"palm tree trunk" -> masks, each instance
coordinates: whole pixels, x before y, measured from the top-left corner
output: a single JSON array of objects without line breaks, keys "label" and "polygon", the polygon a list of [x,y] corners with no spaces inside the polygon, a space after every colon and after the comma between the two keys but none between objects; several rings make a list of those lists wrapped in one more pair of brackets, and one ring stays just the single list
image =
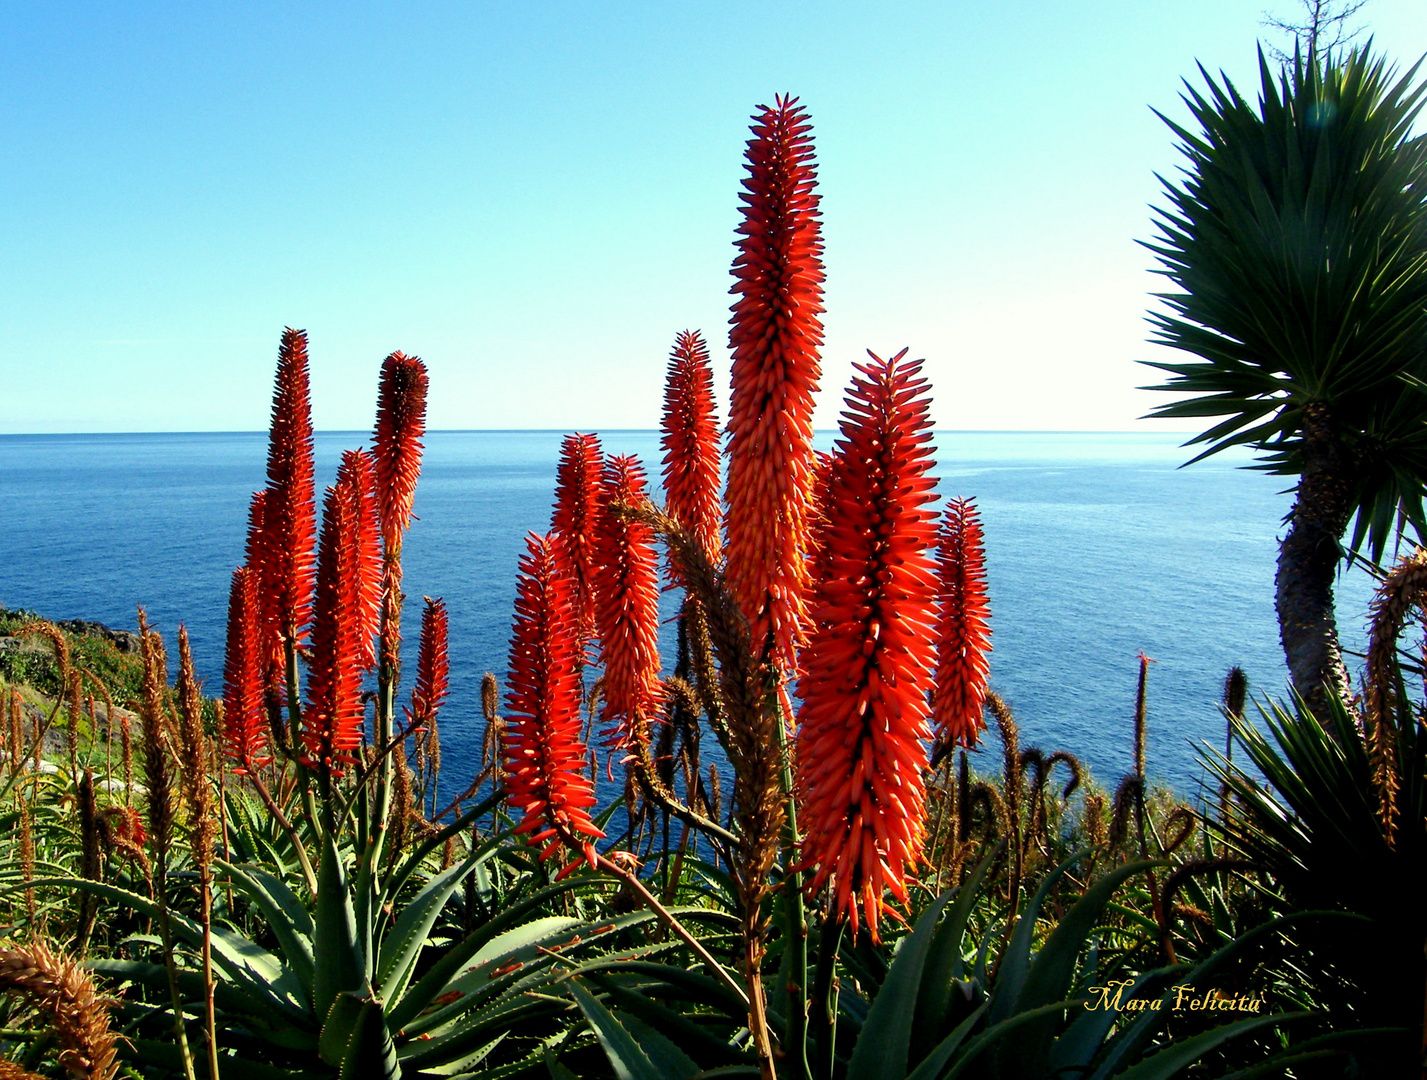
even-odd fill
[{"label": "palm tree trunk", "polygon": [[1290,530],[1281,543],[1276,579],[1276,604],[1281,640],[1293,685],[1317,716],[1324,717],[1329,694],[1348,702],[1352,689],[1342,658],[1336,628],[1333,586],[1341,555],[1340,540],[1351,517],[1354,459],[1352,452],[1334,433],[1326,406],[1315,402],[1304,408],[1303,468],[1289,519]]}]

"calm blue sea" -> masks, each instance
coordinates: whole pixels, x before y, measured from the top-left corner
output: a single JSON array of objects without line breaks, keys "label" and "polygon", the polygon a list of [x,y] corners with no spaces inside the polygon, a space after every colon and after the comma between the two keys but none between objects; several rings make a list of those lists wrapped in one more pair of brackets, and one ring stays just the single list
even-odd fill
[{"label": "calm blue sea", "polygon": [[[1203,773],[1195,758],[1200,739],[1222,744],[1223,723],[1216,706],[1224,674],[1234,663],[1246,668],[1255,692],[1280,694],[1286,681],[1273,610],[1275,548],[1290,501],[1281,479],[1237,468],[1248,458],[1224,456],[1179,470],[1188,455],[1173,436],[1153,434],[945,432],[937,436],[942,495],[975,496],[985,523],[993,629],[992,680],[1022,722],[1022,745],[1074,750],[1110,786],[1128,769],[1138,650],[1152,657],[1149,702],[1151,772],[1191,796]],[[186,621],[209,692],[220,693],[228,574],[242,558],[247,499],[265,481],[265,433],[0,436],[0,605],[132,628],[138,603],[166,633]],[[442,720],[448,790],[456,790],[480,746],[479,681],[487,669],[503,677],[517,561],[526,531],[547,528],[560,432],[432,432],[405,554],[408,609],[417,618],[422,594],[444,597],[450,608],[453,693]],[[1362,650],[1369,581],[1355,570],[1339,586],[1340,625],[1347,647]],[[319,486],[332,480],[341,449],[362,445],[364,433],[323,432],[316,437]],[[638,454],[657,473],[658,433],[621,430],[602,435],[607,451]]]}]

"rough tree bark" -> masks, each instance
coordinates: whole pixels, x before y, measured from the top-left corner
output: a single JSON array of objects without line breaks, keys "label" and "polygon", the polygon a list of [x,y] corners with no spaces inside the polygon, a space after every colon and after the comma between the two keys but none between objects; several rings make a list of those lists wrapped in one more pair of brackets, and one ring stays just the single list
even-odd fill
[{"label": "rough tree bark", "polygon": [[1303,428],[1303,466],[1287,533],[1280,546],[1276,582],[1276,604],[1281,640],[1293,685],[1315,714],[1326,721],[1326,707],[1330,694],[1348,703],[1352,686],[1344,666],[1336,628],[1333,585],[1341,554],[1340,541],[1352,515],[1355,460],[1351,450],[1334,430],[1328,408],[1319,402],[1304,407]]}]

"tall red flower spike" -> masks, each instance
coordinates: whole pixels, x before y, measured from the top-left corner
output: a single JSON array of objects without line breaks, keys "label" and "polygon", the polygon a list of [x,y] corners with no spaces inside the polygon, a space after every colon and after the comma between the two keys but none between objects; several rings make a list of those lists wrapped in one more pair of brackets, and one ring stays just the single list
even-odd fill
[{"label": "tall red flower spike", "polygon": [[679,333],[668,365],[663,416],[664,484],[667,513],[694,536],[714,563],[719,559],[721,547],[720,494],[721,469],[719,435],[713,396],[713,381],[707,345],[698,331]]},{"label": "tall red flower spike", "polygon": [[817,868],[808,890],[830,885],[833,911],[858,927],[859,906],[875,941],[886,890],[906,902],[905,874],[922,853],[927,695],[931,688],[937,583],[931,550],[935,542],[935,515],[925,507],[935,498],[927,382],[919,377],[921,362],[902,364],[905,349],[890,360],[856,366],[828,484],[830,528],[826,531],[826,574],[813,584],[812,637],[803,653],[797,755],[804,865]]},{"label": "tall red flower spike", "polygon": [[356,762],[353,753],[360,745],[363,725],[362,680],[369,653],[362,636],[371,626],[370,614],[364,613],[363,581],[372,573],[364,567],[361,515],[366,511],[354,469],[349,469],[326,494],[319,548],[308,692],[309,703],[304,715],[303,738],[310,763],[333,767]]},{"label": "tall red flower spike", "polygon": [[383,360],[379,384],[378,405],[372,452],[376,465],[377,504],[383,540],[388,553],[399,550],[403,534],[409,526],[422,457],[428,378],[424,363],[397,350]]},{"label": "tall red flower spike", "polygon": [[646,500],[645,471],[634,456],[617,456],[606,461],[602,484],[602,510],[596,534],[595,613],[604,670],[602,720],[615,748],[627,746],[635,739],[646,740],[648,724],[658,712],[662,698],[658,644],[658,573],[652,526],[613,511],[614,505],[637,506]]},{"label": "tall red flower spike", "polygon": [[555,501],[551,524],[555,556],[558,564],[571,578],[573,585],[572,599],[581,642],[587,642],[595,634],[594,597],[594,559],[596,526],[601,513],[600,496],[603,456],[598,436],[575,433],[563,439],[557,473]]},{"label": "tall red flower spike", "polygon": [[256,574],[250,567],[242,566],[233,571],[230,590],[223,693],[225,750],[244,771],[262,764],[268,726],[263,693],[265,668],[258,617],[258,594]]},{"label": "tall red flower spike", "polygon": [[337,474],[337,489],[345,493],[350,502],[355,529],[356,567],[355,595],[353,601],[360,652],[360,666],[365,671],[375,666],[377,657],[376,636],[379,626],[382,591],[382,557],[374,463],[371,455],[362,450],[348,450],[343,453]]},{"label": "tall red flower spike", "polygon": [[941,739],[953,745],[976,746],[979,732],[985,729],[984,706],[989,676],[988,654],[991,650],[982,529],[974,500],[957,498],[949,501],[938,539],[938,573],[940,581],[940,611],[937,627],[937,666],[931,713]]},{"label": "tall red flower spike", "polygon": [[276,592],[272,571],[271,545],[268,537],[266,512],[267,490],[253,493],[250,503],[244,565],[251,571],[255,593],[255,617],[257,628],[257,646],[262,663],[264,684],[277,688],[285,677]]},{"label": "tall red flower spike", "polygon": [[311,615],[313,599],[314,540],[316,534],[313,444],[306,332],[287,328],[282,334],[274,393],[267,470],[268,480],[264,503],[266,564],[279,632],[294,643],[300,640]]},{"label": "tall red flower spike", "polygon": [[791,672],[806,615],[808,507],[813,481],[813,398],[819,384],[823,271],[821,234],[810,123],[794,98],[781,98],[755,116],[746,156],[748,176],[744,183],[744,216],[733,272],[737,280],[729,340],[732,354],[726,522],[728,581],[750,626],[755,650],[771,648],[778,663]]},{"label": "tall red flower spike", "polygon": [[449,692],[448,617],[446,606],[442,600],[424,597],[416,682],[413,688],[411,706],[407,711],[408,721],[414,726],[421,726],[435,717]]},{"label": "tall red flower spike", "polygon": [[577,672],[577,654],[571,580],[556,565],[553,538],[527,535],[527,553],[521,558],[507,677],[509,716],[504,730],[507,797],[524,814],[516,832],[531,834],[531,843],[546,843],[541,859],[554,856],[565,842],[577,848],[592,868],[597,864],[593,839],[605,835],[591,820],[588,812],[596,803],[592,781],[586,769],[587,748],[581,739],[581,692]]}]

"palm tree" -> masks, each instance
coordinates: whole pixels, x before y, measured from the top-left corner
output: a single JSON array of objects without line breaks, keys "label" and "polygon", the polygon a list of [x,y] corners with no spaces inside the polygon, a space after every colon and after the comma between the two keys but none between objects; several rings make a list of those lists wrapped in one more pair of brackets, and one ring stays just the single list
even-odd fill
[{"label": "palm tree", "polygon": [[1333,603],[1333,578],[1342,558],[1367,548],[1376,561],[1390,537],[1410,525],[1423,536],[1423,481],[1427,472],[1427,141],[1410,130],[1423,103],[1423,87],[1412,85],[1417,65],[1398,81],[1382,59],[1369,57],[1370,45],[1339,63],[1310,54],[1273,74],[1260,51],[1261,98],[1254,109],[1221,74],[1221,84],[1200,67],[1208,88],[1202,93],[1187,83],[1184,98],[1201,130],[1197,135],[1161,116],[1179,138],[1188,163],[1179,182],[1163,180],[1170,206],[1154,210],[1159,236],[1148,246],[1177,290],[1159,295],[1165,307],[1150,314],[1157,342],[1190,354],[1187,358],[1149,364],[1171,375],[1158,389],[1194,395],[1159,407],[1149,415],[1168,418],[1225,417],[1186,444],[1208,444],[1195,461],[1237,444],[1258,450],[1257,469],[1299,478],[1278,560],[1275,603],[1292,683],[1320,713],[1330,694],[1346,700],[1351,691],[1338,644]]}]

